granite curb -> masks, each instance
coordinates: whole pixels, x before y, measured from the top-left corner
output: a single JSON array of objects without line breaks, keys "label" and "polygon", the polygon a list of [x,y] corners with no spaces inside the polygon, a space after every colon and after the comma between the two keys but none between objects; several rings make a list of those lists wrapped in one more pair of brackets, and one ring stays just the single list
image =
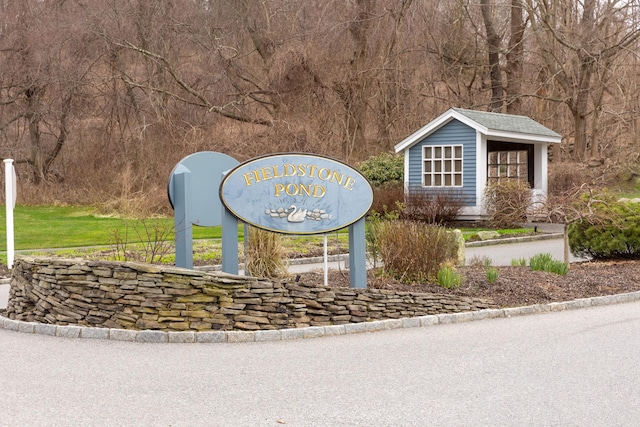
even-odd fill
[{"label": "granite curb", "polygon": [[233,343],[279,341],[316,338],[331,336],[381,331],[394,329],[424,327],[499,318],[507,318],[526,315],[540,314],[599,306],[631,302],[640,300],[640,291],[627,293],[578,299],[562,302],[498,309],[488,309],[470,312],[430,315],[416,317],[327,326],[315,326],[292,329],[248,331],[206,331],[202,332],[180,331],[133,330],[85,327],[74,325],[65,326],[13,320],[0,316],[0,329],[32,334],[71,338],[97,339],[147,343]]},{"label": "granite curb", "polygon": [[465,247],[479,247],[515,243],[520,243],[536,241],[558,239],[563,238],[563,233],[545,233],[543,234],[526,236],[516,237],[503,238],[499,239],[493,239],[482,241],[473,241],[465,243]]}]

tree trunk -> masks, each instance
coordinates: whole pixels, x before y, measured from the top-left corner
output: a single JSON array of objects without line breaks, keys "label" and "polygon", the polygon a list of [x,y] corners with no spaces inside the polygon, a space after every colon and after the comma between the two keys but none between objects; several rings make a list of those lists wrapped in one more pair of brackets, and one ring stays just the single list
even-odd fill
[{"label": "tree trunk", "polygon": [[563,226],[563,232],[564,254],[564,261],[567,266],[568,270],[570,267],[570,257],[569,259],[570,249],[568,233],[568,225],[570,224],[564,223]]},{"label": "tree trunk", "polygon": [[512,0],[511,4],[510,29],[511,34],[507,51],[506,56],[507,61],[505,70],[506,76],[506,87],[508,96],[507,103],[507,113],[512,113],[517,114],[522,113],[522,100],[521,102],[522,88],[523,64],[524,47],[523,40],[526,27],[523,16],[523,9],[522,0]]},{"label": "tree trunk", "polygon": [[503,86],[500,65],[500,48],[501,38],[495,30],[491,15],[491,6],[489,0],[481,0],[481,9],[486,32],[488,53],[489,68],[491,91],[491,103],[489,107],[490,111],[500,112],[503,104]]},{"label": "tree trunk", "polygon": [[27,102],[27,107],[24,115],[28,122],[28,126],[30,142],[30,155],[27,162],[32,168],[33,176],[35,184],[39,184],[45,179],[43,170],[44,163],[42,149],[42,143],[40,127],[41,117],[39,110],[39,98],[40,88],[34,87],[30,87],[25,91],[25,95]]}]

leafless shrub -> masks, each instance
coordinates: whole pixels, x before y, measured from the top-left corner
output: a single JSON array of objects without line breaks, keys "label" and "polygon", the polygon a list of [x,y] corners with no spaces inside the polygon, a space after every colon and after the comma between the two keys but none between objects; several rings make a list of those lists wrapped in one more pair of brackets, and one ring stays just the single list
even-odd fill
[{"label": "leafless shrub", "polygon": [[551,196],[561,196],[574,191],[584,183],[585,175],[582,166],[575,163],[565,162],[561,164],[552,164],[550,167],[548,186],[548,194]]},{"label": "leafless shrub", "polygon": [[486,206],[492,225],[496,227],[507,228],[519,225],[526,220],[527,210],[531,204],[531,193],[528,183],[516,180],[504,180],[489,184],[485,191],[485,200]]},{"label": "leafless shrub", "polygon": [[386,184],[378,187],[374,187],[374,198],[372,207],[372,211],[385,215],[392,212],[397,211],[399,202],[401,204],[404,199],[404,188],[402,183],[396,184]]},{"label": "leafless shrub", "polygon": [[454,221],[459,214],[464,204],[462,195],[458,192],[454,191],[443,191],[433,192],[421,187],[411,187],[405,196],[405,204],[401,214],[402,219],[425,222],[429,224],[442,224]]},{"label": "leafless shrub", "polygon": [[[113,231],[112,246],[114,252],[114,256],[117,260],[128,261],[132,260],[143,261],[149,263],[161,263],[164,257],[173,251],[173,240],[172,242],[173,224],[166,223],[151,219],[137,219],[135,220],[125,220],[124,225],[124,230],[116,229]],[[131,241],[132,237],[135,241]]]},{"label": "leafless shrub", "polygon": [[455,242],[455,236],[451,233],[447,233],[446,229],[439,226],[406,220],[404,221],[384,221],[379,224],[379,247],[380,257],[384,265],[385,272],[392,275],[399,280],[407,282],[435,280],[438,270],[444,262],[457,262],[457,250]]}]

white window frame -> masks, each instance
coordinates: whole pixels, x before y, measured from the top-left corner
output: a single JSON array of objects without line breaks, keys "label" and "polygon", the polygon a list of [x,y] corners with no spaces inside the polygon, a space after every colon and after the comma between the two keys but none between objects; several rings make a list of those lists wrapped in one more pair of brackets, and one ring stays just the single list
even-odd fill
[{"label": "white window frame", "polygon": [[452,144],[450,145],[426,145],[422,147],[422,169],[421,182],[423,187],[436,188],[459,188],[463,186],[464,181],[463,172],[464,168],[463,159],[463,144]]}]

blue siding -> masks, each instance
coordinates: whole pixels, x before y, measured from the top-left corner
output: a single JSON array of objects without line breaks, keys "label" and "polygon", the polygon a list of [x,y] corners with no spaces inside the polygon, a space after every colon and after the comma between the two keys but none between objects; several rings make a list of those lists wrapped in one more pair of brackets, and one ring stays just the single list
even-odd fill
[{"label": "blue siding", "polygon": [[463,148],[463,187],[447,187],[433,188],[433,192],[444,191],[460,191],[464,199],[465,206],[474,206],[477,204],[476,197],[476,131],[459,121],[454,119],[437,130],[413,146],[409,150],[409,177],[408,181],[410,186],[421,186],[422,180],[422,147],[426,145],[457,145],[462,144]]}]

